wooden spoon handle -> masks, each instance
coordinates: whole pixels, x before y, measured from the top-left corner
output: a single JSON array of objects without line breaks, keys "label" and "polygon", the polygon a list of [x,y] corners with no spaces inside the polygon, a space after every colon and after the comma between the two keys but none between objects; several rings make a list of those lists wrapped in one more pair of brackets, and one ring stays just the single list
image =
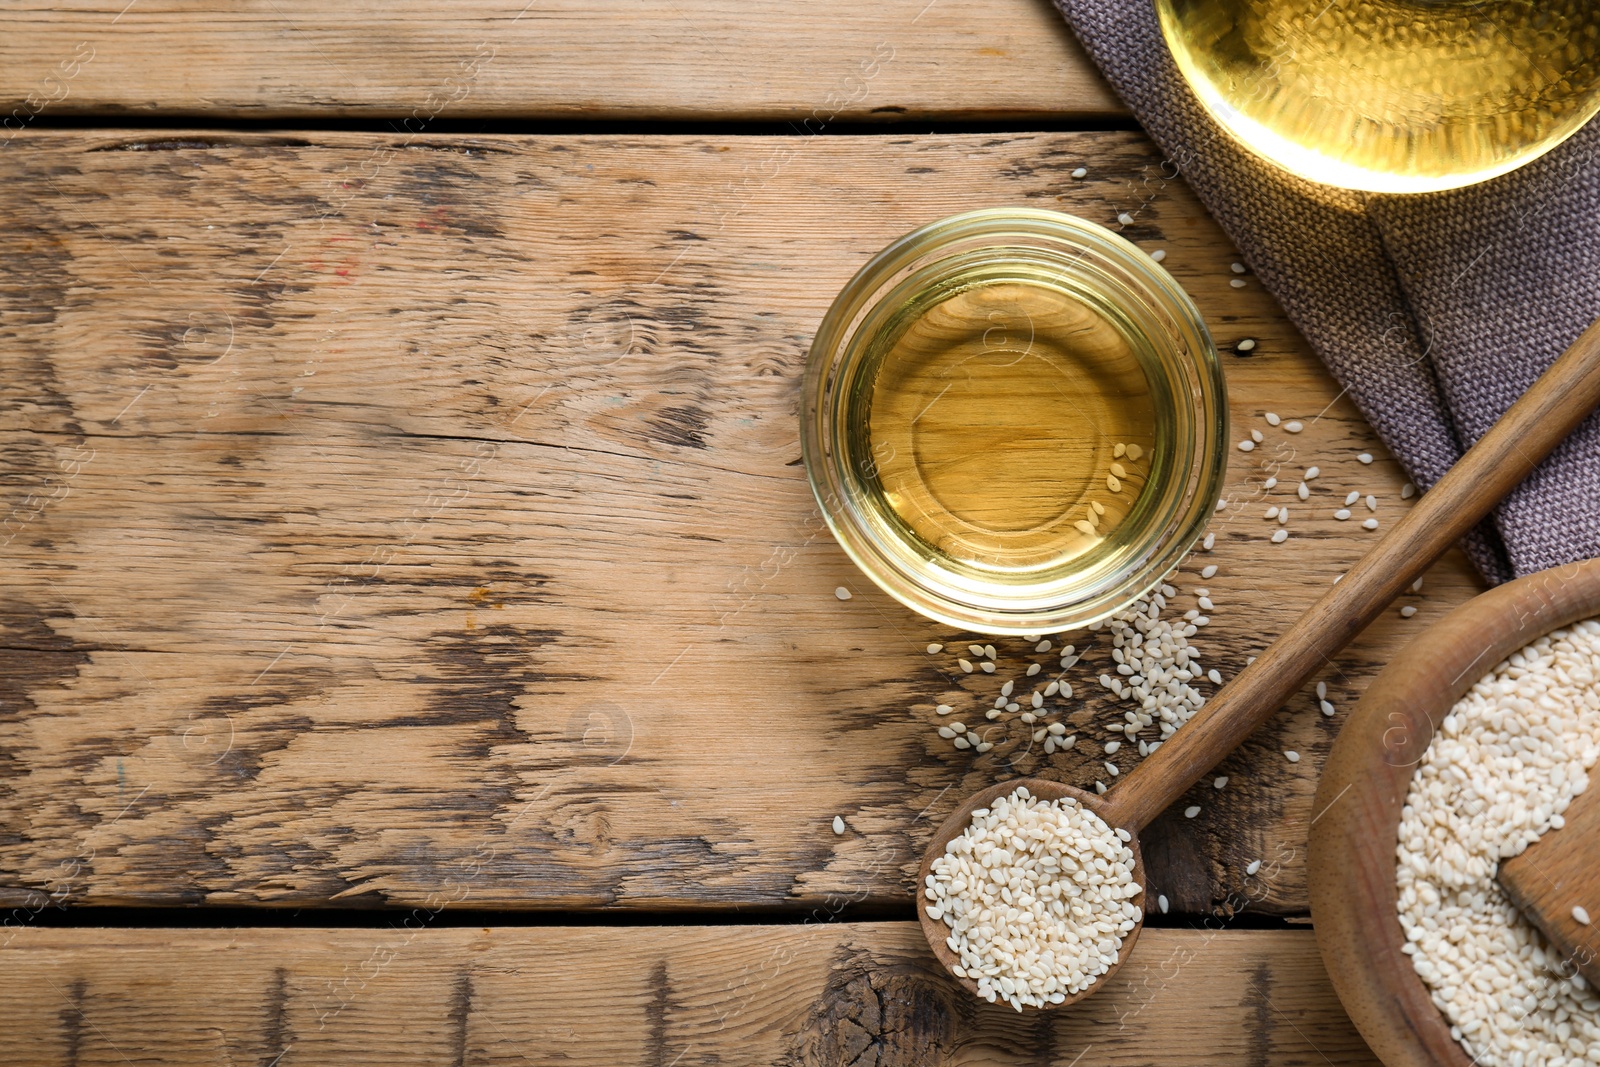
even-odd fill
[{"label": "wooden spoon handle", "polygon": [[1476,524],[1600,403],[1600,323],[1597,319],[1455,465],[1382,539],[1262,654],[1219,691],[1193,719],[1130,772],[1103,798],[1102,815],[1113,825],[1136,831],[1147,825],[1255,730],[1447,549]]}]

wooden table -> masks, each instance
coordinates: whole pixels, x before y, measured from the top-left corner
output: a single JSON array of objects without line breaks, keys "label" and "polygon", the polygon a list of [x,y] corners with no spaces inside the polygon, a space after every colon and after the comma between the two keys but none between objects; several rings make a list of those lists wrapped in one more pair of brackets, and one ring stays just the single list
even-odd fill
[{"label": "wooden table", "polygon": [[[1402,474],[1223,236],[1088,66],[1052,8],[1038,0],[826,0],[757,10],[733,0],[395,3],[369,9],[292,0],[113,0],[0,12],[0,91],[10,112],[0,164],[8,205],[0,235],[0,559],[0,905],[1,1062],[708,1064],[1371,1064],[1330,990],[1307,925],[1304,849],[1317,771],[1344,713],[1323,717],[1309,690],[1179,806],[1147,836],[1152,891],[1170,899],[1114,986],[1071,1012],[1026,1017],[971,1002],[937,972],[914,924],[911,876],[924,841],[965,792],[1022,770],[1089,785],[1104,758],[1095,743],[1058,756],[959,753],[935,735],[937,702],[986,706],[1002,676],[962,675],[924,645],[968,641],[897,606],[859,575],[819,522],[799,461],[796,410],[806,345],[830,298],[873,251],[921,222],[984,204],[1025,204],[1074,211],[1155,250],[1197,301],[1225,353],[1235,438],[1261,428],[1264,447],[1234,454],[1215,552],[1186,564],[1179,607],[1203,584],[1217,605],[1197,644],[1229,676],[1349,565],[1375,536],[1331,515],[1349,489],[1377,495],[1380,520],[1400,513]],[[1409,620],[1391,611],[1325,673],[1331,702],[1343,710],[1410,634],[1481,588],[1459,554],[1434,568]],[[1085,739],[1114,712],[1101,648],[1077,668]],[[1269,543],[1268,501],[1296,507],[1288,543]],[[1310,462],[1323,469],[1310,504],[1286,496]],[[1267,410],[1307,424],[1294,438],[1261,421]]]}]

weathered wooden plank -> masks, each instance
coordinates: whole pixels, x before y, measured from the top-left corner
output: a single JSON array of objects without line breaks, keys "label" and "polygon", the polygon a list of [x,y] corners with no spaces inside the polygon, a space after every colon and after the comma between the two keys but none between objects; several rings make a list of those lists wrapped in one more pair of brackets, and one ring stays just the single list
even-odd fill
[{"label": "weathered wooden plank", "polygon": [[901,1067],[947,1064],[1209,1065],[1376,1064],[1334,997],[1308,932],[1146,930],[1132,959],[1102,992],[1069,1010],[1022,1015],[972,999],[943,973],[910,923],[734,927],[429,929],[417,919],[415,929],[371,930],[20,930],[0,952],[0,997],[6,1005],[8,1040],[0,1045],[0,1063],[55,1064],[345,1063],[660,1065],[760,1064]]},{"label": "weathered wooden plank", "polygon": [[80,1],[0,11],[0,108],[8,134],[42,114],[177,115],[254,119],[336,116],[403,120],[409,132],[449,119],[726,119],[794,121],[815,132],[841,121],[1074,117],[1125,114],[1047,0],[891,0],[869,5],[830,0],[752,8],[735,0],[673,0],[656,4],[595,0],[523,0],[326,5],[304,0],[251,0],[241,3],[152,0],[104,5]]},{"label": "weathered wooden plank", "polygon": [[[818,520],[799,463],[796,414],[805,347],[830,298],[869,254],[914,225],[979,204],[1017,202],[1064,207],[1159,247],[1224,344],[1256,338],[1251,357],[1226,356],[1237,437],[1257,426],[1270,436],[1253,453],[1234,452],[1216,552],[1187,566],[1176,611],[1206,587],[1214,601],[1204,660],[1229,676],[1364,549],[1372,536],[1330,514],[1351,488],[1381,496],[1380,520],[1398,514],[1400,476],[1391,461],[1357,462],[1372,434],[1252,278],[1233,289],[1232,251],[1181,183],[1166,181],[1147,142],[1128,133],[891,138],[403,138],[111,133],[29,135],[0,158],[13,209],[0,224],[0,459],[6,594],[0,614],[0,900],[23,907],[51,897],[84,902],[380,903],[558,907],[813,906],[834,899],[905,903],[920,846],[963,793],[1017,771],[1092,784],[1116,704],[1092,679],[1112,667],[1102,640],[1074,670],[1080,748],[1046,759],[1012,720],[985,757],[957,752],[934,734],[936,702],[954,703],[972,724],[1028,657],[1020,642],[1002,642],[1002,673],[961,675],[953,653],[968,641],[901,609],[861,579]],[[1222,767],[1228,789],[1196,788],[1201,817],[1158,821],[1145,840],[1153,886],[1179,910],[1305,911],[1303,853],[1316,769],[1337,727],[1308,695]],[[1409,632],[1473,593],[1476,582],[1457,556],[1435,569],[1414,620],[1390,613],[1328,671],[1331,699],[1346,705]],[[1271,545],[1267,499],[1294,507],[1291,540]],[[1300,465],[1322,466],[1310,504],[1292,496]],[[1260,421],[1266,409],[1308,423],[1297,437]]]}]

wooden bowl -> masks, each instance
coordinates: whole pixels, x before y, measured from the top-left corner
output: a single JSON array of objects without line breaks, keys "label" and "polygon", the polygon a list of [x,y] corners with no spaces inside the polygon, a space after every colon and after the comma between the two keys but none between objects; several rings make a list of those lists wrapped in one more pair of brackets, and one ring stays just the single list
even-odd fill
[{"label": "wooden bowl", "polygon": [[[917,876],[916,898],[922,931],[937,959],[956,981],[978,997],[977,981],[957,975],[950,969],[961,961],[947,943],[950,931],[943,921],[930,918],[927,913],[926,882],[936,858],[944,855],[949,842],[969,828],[972,813],[1023,787],[1040,800],[1053,801],[1069,797],[1104,818],[1102,798],[1073,786],[1045,779],[1020,778],[994,784],[974,794],[945,820],[927,846]],[[1140,919],[1124,937],[1115,962],[1106,973],[1084,990],[1067,998],[1060,1004],[1048,1004],[1043,1007],[1025,1006],[1028,1011],[1046,1010],[1070,1005],[1102,988],[1125,962],[1143,926],[1145,893],[1135,896],[1140,905]],[[1137,833],[1128,844],[1134,856],[1133,878],[1142,888],[1146,882]]]},{"label": "wooden bowl", "polygon": [[1319,784],[1310,836],[1308,872],[1313,923],[1324,962],[1345,1009],[1369,1045],[1388,1067],[1473,1067],[1402,949],[1404,938],[1397,914],[1396,852],[1400,814],[1415,768],[1447,712],[1476,681],[1514,652],[1554,629],[1600,614],[1600,559],[1533,574],[1480,595],[1446,616],[1409,643],[1372,682],[1337,738]]}]

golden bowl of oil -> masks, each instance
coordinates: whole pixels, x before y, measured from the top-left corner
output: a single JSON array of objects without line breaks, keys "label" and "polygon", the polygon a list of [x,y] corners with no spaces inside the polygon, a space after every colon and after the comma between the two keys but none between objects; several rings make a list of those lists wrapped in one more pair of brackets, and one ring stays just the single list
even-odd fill
[{"label": "golden bowl of oil", "polygon": [[804,389],[802,439],[805,468],[823,515],[843,548],[877,585],[918,613],[982,634],[1054,633],[1095,622],[1136,601],[1164,578],[1205,530],[1226,466],[1226,391],[1215,347],[1194,304],[1169,274],[1135,246],[1101,226],[1058,212],[1017,208],[974,211],[931,223],[884,248],[847,284],[823,319],[810,352]]}]

